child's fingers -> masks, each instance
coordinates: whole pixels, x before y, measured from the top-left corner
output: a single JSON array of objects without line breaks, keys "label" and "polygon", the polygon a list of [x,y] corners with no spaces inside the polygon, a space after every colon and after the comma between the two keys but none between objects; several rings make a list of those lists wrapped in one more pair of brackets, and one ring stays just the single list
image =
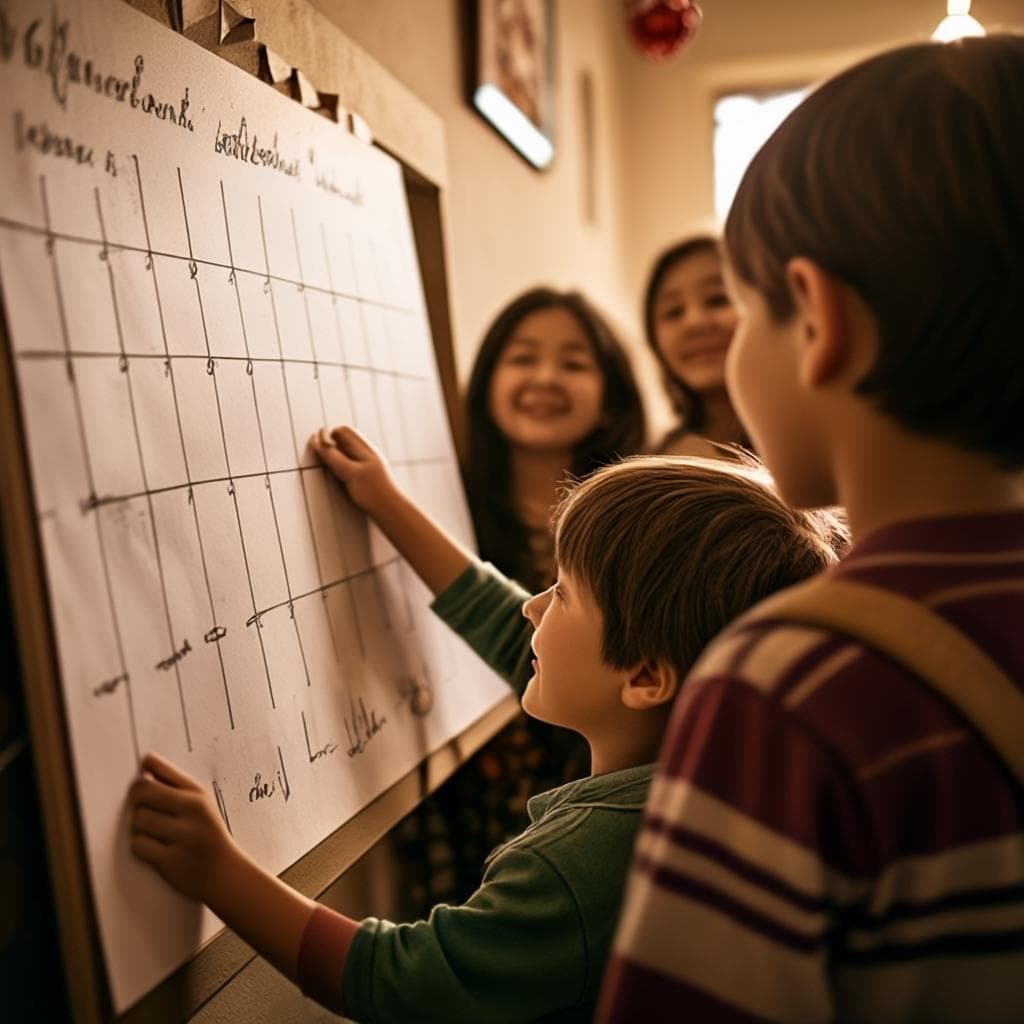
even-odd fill
[{"label": "child's fingers", "polygon": [[145,836],[166,844],[174,838],[176,819],[166,814],[154,810],[147,806],[139,806],[133,811],[131,828],[133,836]]},{"label": "child's fingers", "polygon": [[167,855],[167,848],[165,844],[149,836],[140,834],[133,834],[130,841],[130,849],[135,856],[160,871],[165,863]]},{"label": "child's fingers", "polygon": [[168,785],[184,789],[201,790],[201,786],[193,778],[159,755],[151,752],[144,757],[141,766],[142,770],[150,772],[156,779]]},{"label": "child's fingers", "polygon": [[321,461],[335,476],[344,482],[348,477],[354,464],[353,460],[349,458],[336,447],[332,445],[317,446],[315,450],[318,457]]},{"label": "child's fingers", "polygon": [[352,459],[361,460],[375,456],[374,450],[365,437],[356,429],[347,425],[343,425],[334,428],[329,434],[337,447]]},{"label": "child's fingers", "polygon": [[165,814],[175,814],[179,812],[182,806],[182,795],[180,790],[148,776],[144,776],[135,780],[129,789],[128,798],[129,804],[134,807],[148,807]]}]

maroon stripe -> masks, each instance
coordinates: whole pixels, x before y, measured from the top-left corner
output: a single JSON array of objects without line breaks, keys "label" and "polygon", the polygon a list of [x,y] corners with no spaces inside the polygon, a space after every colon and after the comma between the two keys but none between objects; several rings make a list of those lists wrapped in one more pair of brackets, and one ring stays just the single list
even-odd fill
[{"label": "maroon stripe", "polygon": [[791,715],[769,697],[747,685],[719,677],[703,686],[672,720],[663,750],[663,774],[686,781],[776,832],[818,852],[825,862],[851,877],[873,876],[875,864],[857,790],[839,761]]},{"label": "maroon stripe", "polygon": [[795,952],[805,954],[817,951],[822,945],[826,929],[822,928],[813,932],[798,931],[781,924],[741,903],[715,887],[691,878],[663,865],[659,865],[649,857],[639,855],[634,858],[634,869],[648,876],[658,887],[689,898],[712,908],[749,930],[754,931],[770,940]]},{"label": "maroon stripe", "polygon": [[777,699],[782,700],[790,690],[803,681],[806,676],[816,670],[838,650],[850,643],[850,638],[830,632],[822,642],[800,658],[783,673],[771,688]]},{"label": "maroon stripe", "polygon": [[790,903],[803,911],[814,913],[824,912],[830,905],[825,898],[811,896],[795,888],[777,876],[740,857],[730,849],[706,837],[679,826],[673,825],[663,818],[651,815],[643,823],[648,830],[668,837],[678,847],[694,851],[727,867],[732,873]]},{"label": "maroon stripe", "polygon": [[898,592],[910,597],[925,598],[940,590],[964,585],[987,584],[997,584],[1002,581],[1019,578],[1024,570],[1024,562],[1001,563],[992,565],[981,565],[968,563],[953,565],[898,563],[860,566],[855,560],[850,563],[843,563],[834,570],[835,576],[848,580],[853,580]]},{"label": "maroon stripe", "polygon": [[899,522],[875,531],[854,546],[843,561],[855,562],[858,557],[882,553],[919,551],[981,553],[1015,550],[1024,554],[1024,510],[1004,512],[943,517],[929,517]]},{"label": "maroon stripe", "polygon": [[702,1024],[769,1024],[766,1019],[748,1013],[682,981],[616,955],[612,960],[606,973],[601,997],[594,1020],[598,1024],[657,1024],[673,1021],[687,1021]]},{"label": "maroon stripe", "polygon": [[862,793],[879,860],[879,869],[900,858],[940,854],[968,844],[1020,834],[1023,828],[1019,791],[1015,793],[1007,773],[981,743],[970,739],[958,744],[922,753],[863,784]]},{"label": "maroon stripe", "polygon": [[815,736],[820,736],[823,744],[836,752],[852,774],[874,764],[892,752],[933,734],[950,732],[963,727],[963,721],[933,695],[927,687],[891,659],[865,649],[862,655],[841,668],[790,712]]}]

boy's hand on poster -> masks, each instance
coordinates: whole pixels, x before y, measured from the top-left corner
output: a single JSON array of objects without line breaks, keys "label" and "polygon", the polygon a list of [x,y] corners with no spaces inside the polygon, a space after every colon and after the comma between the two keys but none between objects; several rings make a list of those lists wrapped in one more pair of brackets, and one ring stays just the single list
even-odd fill
[{"label": "boy's hand on poster", "polygon": [[128,800],[131,813],[131,849],[136,856],[150,865],[172,886],[186,896],[208,903],[229,870],[230,861],[237,850],[209,794],[197,781],[158,755],[150,753],[142,761],[140,775],[129,789]]},{"label": "boy's hand on poster", "polygon": [[380,452],[355,428],[343,425],[329,431],[322,429],[312,436],[310,443],[313,450],[324,465],[343,483],[350,498],[357,507],[374,517],[400,492]]}]

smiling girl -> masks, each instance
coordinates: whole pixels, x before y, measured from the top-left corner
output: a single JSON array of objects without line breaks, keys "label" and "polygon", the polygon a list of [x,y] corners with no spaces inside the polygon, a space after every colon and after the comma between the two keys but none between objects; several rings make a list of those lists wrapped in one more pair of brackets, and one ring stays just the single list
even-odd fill
[{"label": "smiling girl", "polygon": [[582,476],[599,466],[639,451],[644,437],[644,416],[640,397],[626,353],[601,316],[580,293],[537,288],[518,296],[498,314],[482,341],[467,391],[468,449],[464,476],[481,555],[531,591],[549,586],[553,573],[553,551],[549,523],[558,485],[567,475]]},{"label": "smiling girl", "polygon": [[722,450],[714,444],[748,444],[725,388],[725,357],[737,325],[737,316],[724,284],[720,246],[716,238],[701,235],[679,242],[660,255],[650,273],[644,299],[644,323],[646,338],[661,367],[665,385],[679,420],[654,449],[659,454],[683,454],[722,457]]}]

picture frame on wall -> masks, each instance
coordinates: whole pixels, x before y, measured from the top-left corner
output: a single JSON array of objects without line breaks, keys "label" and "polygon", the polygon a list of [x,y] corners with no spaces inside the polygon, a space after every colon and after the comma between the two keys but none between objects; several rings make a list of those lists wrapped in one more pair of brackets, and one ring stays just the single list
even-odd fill
[{"label": "picture frame on wall", "polygon": [[518,154],[537,170],[549,168],[555,156],[554,118],[555,96],[552,0],[476,0],[471,6],[470,44],[474,57],[470,79],[470,101],[475,110],[493,127]]}]

